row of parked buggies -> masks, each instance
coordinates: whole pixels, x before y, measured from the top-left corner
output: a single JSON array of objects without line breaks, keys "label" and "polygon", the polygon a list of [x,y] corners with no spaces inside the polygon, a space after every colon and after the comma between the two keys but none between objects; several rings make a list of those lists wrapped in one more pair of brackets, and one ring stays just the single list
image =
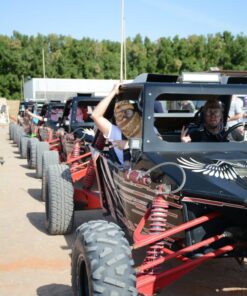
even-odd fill
[{"label": "row of parked buggies", "polygon": [[[224,125],[226,125],[232,95],[238,93],[247,93],[247,88],[242,76],[240,84],[238,78],[227,84],[226,76],[220,83],[183,83],[177,76],[153,75],[140,75],[134,82],[122,86],[118,99],[130,100],[138,106],[142,116],[142,138],[129,139],[130,159],[127,167],[115,162],[111,157],[110,146],[101,133],[95,129],[90,114],[101,98],[97,97],[76,97],[63,103],[51,101],[39,107],[37,102],[24,106],[44,117],[41,123],[33,123],[24,111],[19,111],[18,123],[11,123],[9,127],[9,136],[18,146],[21,157],[27,159],[28,168],[36,170],[36,178],[42,178],[42,199],[45,203],[46,219],[45,223],[48,233],[52,235],[61,235],[73,232],[74,210],[102,209],[114,218],[116,223],[100,220],[87,222],[77,228],[75,241],[72,253],[72,284],[74,295],[154,295],[204,262],[217,257],[234,257],[240,264],[244,264],[247,256],[247,161],[247,148],[245,140],[241,142],[207,143],[181,143],[177,140],[182,127],[192,123],[194,128],[201,128],[199,109],[194,113],[174,109],[182,100],[196,102],[216,98],[224,104]],[[87,112],[86,120],[80,121],[77,117],[78,107]],[[113,120],[114,100],[105,115],[109,120]],[[141,253],[142,264],[135,264],[133,251]],[[158,101],[167,110],[162,112],[154,111]],[[176,262],[172,267],[166,265],[171,261]],[[158,130],[159,136],[154,132],[154,128]]]}]

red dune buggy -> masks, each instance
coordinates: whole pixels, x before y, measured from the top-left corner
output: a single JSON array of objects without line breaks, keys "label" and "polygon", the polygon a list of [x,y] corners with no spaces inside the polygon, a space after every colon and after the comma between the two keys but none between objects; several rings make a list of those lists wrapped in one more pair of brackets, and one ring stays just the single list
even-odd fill
[{"label": "red dune buggy", "polygon": [[[57,132],[58,134],[59,148],[58,152],[51,151],[43,153],[42,199],[46,202],[46,220],[45,224],[49,234],[62,234],[69,233],[73,230],[74,212],[77,209],[93,209],[101,207],[99,197],[97,193],[97,188],[93,187],[96,180],[91,154],[90,146],[94,138],[94,124],[90,116],[93,109],[98,103],[101,97],[76,97],[67,101],[61,121],[61,128]],[[82,113],[83,120],[77,117]],[[101,147],[100,142],[96,146]]]}]

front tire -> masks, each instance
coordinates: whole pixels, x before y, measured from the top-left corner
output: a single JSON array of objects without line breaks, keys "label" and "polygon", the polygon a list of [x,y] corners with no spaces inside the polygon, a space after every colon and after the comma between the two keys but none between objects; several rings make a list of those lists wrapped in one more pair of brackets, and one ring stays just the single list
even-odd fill
[{"label": "front tire", "polygon": [[136,275],[133,267],[134,263],[131,254],[129,243],[125,237],[123,231],[115,224],[100,220],[98,221],[91,221],[80,226],[77,230],[77,235],[72,254],[72,286],[74,295],[81,296],[91,296],[95,295],[107,296],[111,295],[120,296],[130,296],[137,295],[136,284]]},{"label": "front tire", "polygon": [[42,164],[42,158],[43,154],[45,151],[49,151],[49,143],[45,142],[39,142],[36,147],[36,177],[38,178],[42,178],[43,169]]},{"label": "front tire", "polygon": [[43,153],[42,160],[42,193],[41,197],[42,201],[46,201],[47,191],[48,190],[47,181],[48,168],[50,165],[54,165],[59,164],[59,155],[57,151],[46,151]]},{"label": "front tire", "polygon": [[74,192],[73,185],[69,168],[67,165],[60,164],[49,166],[47,176],[47,193],[45,205],[46,205],[46,227],[49,234],[55,235],[59,235],[71,233],[73,229],[74,215],[74,203],[73,198]]}]

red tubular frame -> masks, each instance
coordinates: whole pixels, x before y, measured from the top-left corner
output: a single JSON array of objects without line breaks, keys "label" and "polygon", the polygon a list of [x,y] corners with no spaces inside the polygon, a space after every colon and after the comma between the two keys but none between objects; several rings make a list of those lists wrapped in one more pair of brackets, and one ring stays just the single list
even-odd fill
[{"label": "red tubular frame", "polygon": [[180,278],[186,274],[191,271],[199,265],[208,260],[219,256],[223,254],[231,251],[234,249],[234,245],[227,245],[212,252],[208,253],[196,259],[190,260],[180,265],[170,269],[169,270],[156,275],[137,275],[137,286],[138,292],[147,296],[151,296],[160,289],[165,287]]},{"label": "red tubular frame", "polygon": [[200,217],[193,220],[180,225],[166,231],[160,234],[154,235],[145,235],[141,234],[145,224],[147,221],[151,211],[149,209],[141,220],[136,229],[134,232],[133,239],[134,237],[134,242],[133,249],[137,249],[143,247],[160,240],[164,239],[164,238],[178,233],[198,225],[213,219],[221,215],[217,212],[213,212]]},{"label": "red tubular frame", "polygon": [[[163,288],[180,278],[207,260],[211,259],[233,250],[235,245],[227,245],[209,253],[202,255],[197,258],[189,258],[184,255],[187,253],[195,251],[202,247],[220,240],[225,237],[223,234],[208,238],[193,245],[185,247],[175,252],[167,248],[163,248],[163,256],[151,261],[142,261],[145,262],[136,268],[137,274],[137,288],[139,293],[148,296],[154,295],[158,290]],[[168,237],[172,236],[178,233],[214,219],[220,215],[218,212],[213,212],[200,217],[169,229],[159,234],[142,234],[143,229],[151,213],[151,209],[148,209],[144,216],[141,220],[136,229],[133,236],[134,240],[133,249],[137,249],[149,246]],[[180,264],[168,270],[155,273],[149,272],[153,268],[165,263],[172,259],[176,259],[180,261]]]},{"label": "red tubular frame", "polygon": [[50,150],[54,150],[59,151],[61,150],[60,145],[60,140],[58,137],[57,139],[53,139],[48,141],[50,148]]},{"label": "red tubular frame", "polygon": [[86,161],[82,163],[75,164],[75,166],[71,166],[72,163],[79,161],[77,160],[82,160],[87,157],[91,156],[91,152],[89,152],[75,158],[71,157],[69,157],[66,163],[70,166],[71,175],[73,183],[74,183],[79,180],[83,178],[86,174],[87,170],[87,166],[88,166],[90,160]]},{"label": "red tubular frame", "polygon": [[98,192],[94,192],[86,189],[82,189],[76,188],[74,190],[74,201],[79,203],[83,203],[84,207],[85,210],[94,209],[101,209],[101,203],[100,198]]}]

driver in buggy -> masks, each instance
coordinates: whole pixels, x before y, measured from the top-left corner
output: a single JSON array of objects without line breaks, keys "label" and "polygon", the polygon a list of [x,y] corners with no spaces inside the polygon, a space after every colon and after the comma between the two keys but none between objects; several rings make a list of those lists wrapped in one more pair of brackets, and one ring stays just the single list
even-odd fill
[{"label": "driver in buggy", "polygon": [[221,103],[217,100],[208,100],[205,104],[202,109],[202,118],[203,122],[202,127],[193,130],[189,133],[189,129],[184,126],[181,131],[181,142],[187,143],[192,142],[228,142],[228,139],[224,135],[225,133],[223,121],[223,107]]}]

